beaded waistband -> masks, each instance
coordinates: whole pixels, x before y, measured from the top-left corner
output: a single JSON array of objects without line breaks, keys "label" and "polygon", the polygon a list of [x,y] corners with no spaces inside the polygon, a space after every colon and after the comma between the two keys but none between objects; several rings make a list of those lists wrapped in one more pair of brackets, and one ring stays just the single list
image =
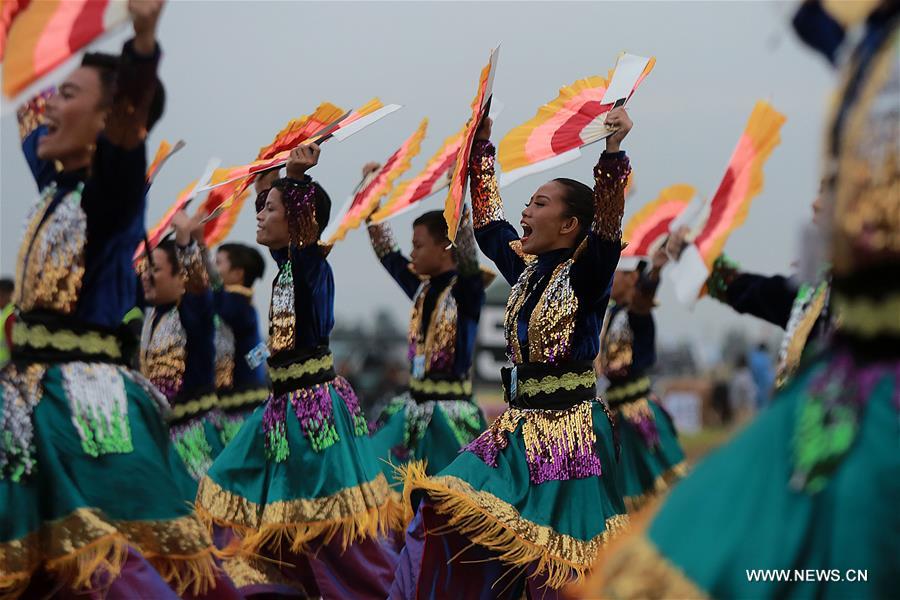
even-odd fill
[{"label": "beaded waistband", "polygon": [[97,362],[121,362],[123,357],[122,342],[118,331],[94,326],[52,313],[22,313],[17,316],[12,330],[13,360],[20,362],[69,362],[74,361]]},{"label": "beaded waistband", "polygon": [[410,396],[417,402],[440,400],[449,400],[466,399],[472,396],[472,381],[468,379],[440,379],[432,377],[427,377],[423,379],[411,378],[409,382]]},{"label": "beaded waistband", "polygon": [[529,409],[549,409],[558,410],[568,408],[586,400],[596,399],[596,376],[591,360],[584,361],[570,361],[560,365],[554,365],[546,363],[524,363],[500,370],[504,389],[504,399],[513,407]]},{"label": "beaded waistband", "polygon": [[335,376],[333,356],[328,347],[319,347],[310,351],[281,353],[269,358],[269,375],[272,382],[272,391],[275,396],[333,380]]},{"label": "beaded waistband", "polygon": [[642,378],[612,383],[603,396],[611,406],[616,406],[635,401],[648,396],[651,391],[651,382],[649,377],[640,377]]}]

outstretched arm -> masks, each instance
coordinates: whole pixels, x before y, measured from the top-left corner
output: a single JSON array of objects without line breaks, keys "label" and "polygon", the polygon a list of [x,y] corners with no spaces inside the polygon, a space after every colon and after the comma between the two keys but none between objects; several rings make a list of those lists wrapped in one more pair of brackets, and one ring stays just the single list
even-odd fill
[{"label": "outstretched arm", "polygon": [[390,276],[395,280],[406,295],[412,300],[421,282],[419,278],[409,268],[410,260],[402,254],[393,236],[391,228],[385,223],[371,224],[367,227],[373,249],[377,257]]}]

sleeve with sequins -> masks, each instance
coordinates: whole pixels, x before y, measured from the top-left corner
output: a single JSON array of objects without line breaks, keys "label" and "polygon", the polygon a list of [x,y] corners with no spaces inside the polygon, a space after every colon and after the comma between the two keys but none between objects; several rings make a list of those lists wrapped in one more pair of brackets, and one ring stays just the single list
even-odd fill
[{"label": "sleeve with sequins", "polygon": [[511,224],[505,220],[495,174],[495,148],[488,140],[477,140],[473,146],[469,164],[470,192],[472,199],[472,218],[475,240],[486,256],[493,261],[503,276],[511,285],[515,283],[525,267],[525,259],[512,248],[511,244],[518,242],[519,236]]},{"label": "sleeve with sequins", "polygon": [[603,152],[594,169],[594,219],[591,225],[591,230],[601,238],[611,241],[617,241],[621,239],[622,232],[621,228],[624,211],[625,195],[625,189],[628,177],[631,171],[630,162],[624,152],[610,153]]},{"label": "sleeve with sequins", "polygon": [[47,134],[46,119],[45,113],[47,101],[55,92],[55,88],[48,88],[23,104],[17,111],[17,117],[21,144],[24,156],[39,189],[44,187],[52,181],[56,171],[52,162],[39,159],[37,152],[38,141]]},{"label": "sleeve with sequins", "polygon": [[304,248],[311,247],[317,244],[319,237],[319,231],[315,203],[315,188],[312,183],[312,179],[307,176],[302,179],[283,178],[287,185],[282,192],[282,200],[288,221],[288,226],[291,239],[291,245],[296,248]]},{"label": "sleeve with sequins", "polygon": [[478,250],[471,221],[469,208],[465,205],[462,222],[458,231],[456,241],[456,247],[458,270],[459,277],[454,292],[460,314],[465,316],[477,323],[485,300],[485,288],[484,275],[480,268],[478,258]]},{"label": "sleeve with sequins", "polygon": [[210,288],[210,283],[207,265],[206,250],[195,241],[192,240],[188,246],[184,247],[176,246],[176,253],[179,264],[185,278],[185,285],[186,293],[191,294],[198,294],[202,293]]},{"label": "sleeve with sequins", "polygon": [[709,296],[729,306],[739,313],[751,315],[783,328],[787,326],[798,288],[789,279],[779,275],[767,276],[740,271],[738,264],[723,255],[714,260],[713,269],[707,281]]},{"label": "sleeve with sequins", "polygon": [[402,254],[395,240],[390,226],[385,223],[370,223],[367,228],[372,246],[377,257],[390,276],[394,279],[408,298],[413,298],[421,282],[418,276],[410,270],[410,260]]}]

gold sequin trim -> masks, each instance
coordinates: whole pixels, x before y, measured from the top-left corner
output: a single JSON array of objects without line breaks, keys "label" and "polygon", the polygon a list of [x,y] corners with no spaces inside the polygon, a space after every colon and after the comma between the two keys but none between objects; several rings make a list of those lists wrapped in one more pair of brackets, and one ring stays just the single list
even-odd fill
[{"label": "gold sequin trim", "polygon": [[425,373],[447,371],[453,364],[455,357],[458,316],[458,307],[452,292],[459,278],[454,276],[437,298],[423,339],[420,333],[422,329],[422,320],[424,301],[430,286],[428,281],[424,282],[416,293],[411,314],[408,336],[409,345],[415,348],[415,353],[425,357]]},{"label": "gold sequin trim", "polygon": [[298,378],[329,369],[333,367],[333,355],[328,354],[320,358],[312,359],[299,363],[294,363],[286,367],[276,368],[270,369],[270,377],[273,382],[280,382],[285,380]]},{"label": "gold sequin trim", "polygon": [[170,419],[177,419],[198,413],[207,411],[217,406],[217,396],[214,394],[207,394],[198,399],[192,400],[188,402],[175,405],[172,410]]},{"label": "gold sequin trim", "polygon": [[0,543],[0,562],[3,574],[0,584],[20,578],[28,578],[42,566],[62,579],[62,582],[77,588],[88,585],[98,565],[104,564],[111,574],[118,574],[125,560],[128,547],[133,547],[157,569],[163,577],[182,594],[191,587],[195,594],[214,584],[215,573],[214,550],[206,528],[193,515],[164,520],[128,521],[107,519],[99,509],[79,508],[61,519],[44,523],[40,530],[14,541]]},{"label": "gold sequin trim", "polygon": [[601,548],[625,529],[629,521],[628,515],[614,515],[606,519],[604,531],[589,540],[581,540],[523,518],[514,507],[489,492],[477,490],[463,480],[452,476],[426,476],[423,464],[411,463],[405,470],[404,495],[408,502],[412,490],[421,490],[427,493],[436,510],[447,517],[449,526],[468,538],[472,542],[497,552],[501,561],[518,566],[534,565],[536,574],[544,574],[549,587],[559,589],[571,582],[581,580],[592,564]]},{"label": "gold sequin trim", "polygon": [[409,384],[410,391],[426,394],[443,395],[468,396],[472,394],[472,383],[470,380],[462,381],[443,381],[410,379]]},{"label": "gold sequin trim", "polygon": [[[792,377],[798,367],[809,336],[815,324],[825,307],[826,301],[829,296],[829,290],[827,284],[823,284],[815,291],[816,295],[795,327],[790,338],[787,342],[783,355],[776,369],[775,388],[780,389]],[[900,310],[899,304],[895,310]],[[839,310],[836,306],[835,313]],[[896,318],[900,321],[900,315]]]},{"label": "gold sequin trim", "polygon": [[539,394],[551,394],[562,389],[570,391],[584,387],[592,387],[596,385],[597,378],[594,370],[590,370],[580,373],[570,373],[560,376],[550,375],[540,379],[526,379],[519,383],[519,394],[526,396],[533,396]]},{"label": "gold sequin trim", "polygon": [[[579,300],[571,284],[570,277],[571,268],[574,263],[575,256],[557,266],[554,270],[546,287],[529,319],[528,329],[529,347],[529,360],[533,362],[542,362],[557,363],[568,358],[571,354],[571,340],[575,327],[575,319],[579,304]],[[515,327],[512,331],[514,336],[517,330]]]},{"label": "gold sequin trim", "polygon": [[652,542],[642,535],[635,535],[617,545],[608,552],[602,552],[601,557],[593,571],[593,575],[583,587],[578,590],[579,597],[588,598],[600,598],[633,599],[637,600],[673,598],[684,599],[706,599],[710,597],[685,575],[681,570],[662,555]]},{"label": "gold sequin trim", "polygon": [[595,181],[594,192],[595,213],[591,228],[600,238],[608,240],[620,240],[622,235],[621,225],[624,212],[625,194],[625,189],[631,170],[628,158],[609,158],[601,157],[594,169],[594,177]]},{"label": "gold sequin trim", "polygon": [[634,513],[642,509],[649,503],[668,491],[675,483],[686,476],[688,471],[688,467],[686,462],[682,462],[673,466],[661,474],[656,478],[652,487],[648,491],[641,495],[624,497],[625,504],[629,513]]},{"label": "gold sequin trim", "polygon": [[112,335],[104,335],[97,332],[91,332],[80,334],[67,330],[62,330],[51,332],[43,325],[30,325],[21,321],[16,321],[13,326],[12,339],[14,346],[26,346],[41,349],[50,347],[65,352],[76,350],[89,354],[103,354],[116,359],[121,357],[121,351],[117,338]]},{"label": "gold sequin trim", "polygon": [[605,399],[609,402],[615,402],[636,394],[650,391],[651,381],[647,376],[622,386],[617,386],[604,393]]},{"label": "gold sequin trim", "polygon": [[295,589],[303,598],[310,597],[300,582],[290,579],[279,570],[278,563],[262,558],[255,558],[247,556],[237,556],[223,561],[222,568],[236,588],[240,589],[250,586],[272,584]]},{"label": "gold sequin trim", "polygon": [[264,547],[279,546],[282,539],[290,542],[293,551],[303,551],[308,543],[320,536],[327,540],[339,533],[345,547],[351,542],[369,537],[384,536],[389,530],[402,528],[402,508],[395,502],[385,475],[380,473],[372,481],[346,488],[334,494],[317,498],[303,498],[259,504],[223,488],[206,476],[200,481],[196,502],[196,510],[201,519],[234,529],[242,538],[242,555],[254,554]]},{"label": "gold sequin trim", "polygon": [[473,211],[473,224],[476,229],[481,228],[495,221],[501,221],[505,219],[502,202],[495,175],[495,150],[491,144],[487,143],[477,148],[470,158],[470,189]]},{"label": "gold sequin trim", "polygon": [[294,348],[296,325],[294,286],[292,266],[291,260],[287,260],[281,266],[277,276],[271,299],[270,310],[269,347],[271,355]]},{"label": "gold sequin trim", "polygon": [[237,294],[244,296],[248,298],[252,298],[253,292],[252,288],[241,285],[235,284],[224,285],[224,291]]},{"label": "gold sequin trim", "polygon": [[373,224],[368,225],[367,229],[370,237],[371,244],[379,261],[387,255],[394,252],[398,252],[399,248],[394,238],[391,228],[385,223]]}]

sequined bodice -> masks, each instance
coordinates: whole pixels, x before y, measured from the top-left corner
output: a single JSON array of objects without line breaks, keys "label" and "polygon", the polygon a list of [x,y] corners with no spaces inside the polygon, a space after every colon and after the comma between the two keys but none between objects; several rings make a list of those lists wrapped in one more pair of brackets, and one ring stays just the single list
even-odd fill
[{"label": "sequined bodice", "polygon": [[634,359],[634,334],[629,322],[628,310],[613,306],[608,311],[606,321],[602,335],[601,348],[601,359],[603,371],[606,376],[612,379],[628,375]]},{"label": "sequined bodice", "polygon": [[142,332],[140,361],[141,371],[170,401],[182,388],[185,372],[187,337],[176,305],[159,314],[159,308],[154,307],[150,309],[145,320]]},{"label": "sequined bodice", "polygon": [[217,389],[224,389],[231,388],[234,383],[235,355],[235,341],[234,332],[223,320],[216,318],[215,340],[214,341],[216,354],[215,369],[215,384]]},{"label": "sequined bodice", "polygon": [[270,311],[270,333],[268,342],[270,354],[275,354],[282,351],[293,349],[296,335],[295,296],[293,273],[290,260],[286,260],[280,266],[273,289]]},{"label": "sequined bodice", "polygon": [[409,360],[414,362],[416,355],[424,357],[424,375],[450,372],[454,364],[457,338],[458,308],[453,293],[453,287],[458,279],[454,275],[439,293],[427,324],[423,323],[425,302],[431,283],[426,281],[419,289],[414,300],[409,332]]}]

